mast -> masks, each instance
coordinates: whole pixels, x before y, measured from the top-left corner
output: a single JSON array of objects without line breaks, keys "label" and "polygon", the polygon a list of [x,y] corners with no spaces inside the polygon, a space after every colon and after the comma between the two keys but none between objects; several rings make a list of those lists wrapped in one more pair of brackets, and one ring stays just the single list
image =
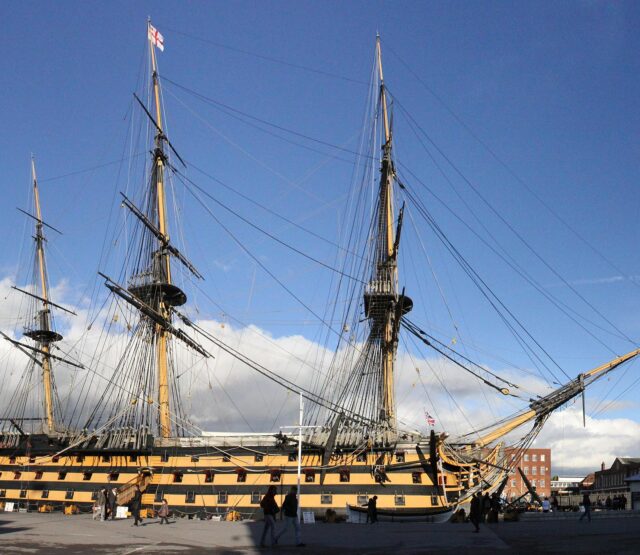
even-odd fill
[{"label": "mast", "polygon": [[[397,265],[393,255],[393,224],[394,220],[393,199],[393,169],[391,159],[391,150],[392,146],[387,107],[387,101],[383,73],[380,38],[378,34],[376,41],[376,45],[380,86],[380,96],[382,108],[385,142],[381,173],[380,202],[380,225],[379,229],[386,237],[386,273],[384,266],[380,268],[386,289],[397,299]],[[383,345],[383,409],[387,420],[395,424],[394,364],[397,344],[393,340],[393,317],[392,310],[387,310],[385,317]]]},{"label": "mast", "polygon": [[46,431],[50,433],[55,431],[56,425],[53,402],[52,371],[51,362],[50,345],[62,339],[62,336],[51,329],[50,308],[45,253],[44,245],[46,241],[43,230],[43,224],[34,159],[32,156],[31,165],[36,221],[35,229],[36,261],[40,284],[40,297],[41,307],[38,312],[35,329],[26,331],[24,335],[36,341],[42,356],[41,364],[44,399],[44,412],[46,424]]},{"label": "mast", "polygon": [[[160,91],[154,45],[148,32],[152,71],[152,79],[157,131],[155,138],[155,148],[153,154],[153,169],[152,182],[155,189],[158,230],[162,236],[159,240],[159,247],[156,253],[157,262],[154,266],[155,282],[171,286],[171,265],[169,253],[161,245],[166,245],[169,240],[166,215],[166,205],[164,183],[164,166],[166,158],[164,151],[164,138],[160,98]],[[159,423],[161,438],[167,438],[171,436],[171,428],[169,398],[167,336],[167,330],[162,325],[156,325],[156,352],[158,387]],[[163,294],[159,299],[158,308],[160,313],[167,321],[171,321],[170,304]]]},{"label": "mast", "polygon": [[396,428],[395,396],[394,387],[394,367],[397,347],[399,323],[402,315],[410,310],[411,302],[408,298],[398,293],[397,251],[402,219],[402,210],[399,217],[397,229],[394,229],[393,181],[395,177],[395,172],[392,157],[392,134],[389,121],[386,90],[384,83],[380,38],[378,34],[376,41],[376,52],[378,73],[380,84],[380,101],[384,134],[384,141],[380,175],[376,245],[373,273],[365,292],[365,312],[371,323],[373,337],[377,336],[380,343],[382,373],[380,399],[381,413],[378,418],[392,429]]}]

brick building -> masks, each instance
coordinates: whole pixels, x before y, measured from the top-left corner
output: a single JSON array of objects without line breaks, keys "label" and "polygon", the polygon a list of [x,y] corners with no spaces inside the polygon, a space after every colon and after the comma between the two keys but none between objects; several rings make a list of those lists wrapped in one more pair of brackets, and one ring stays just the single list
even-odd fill
[{"label": "brick building", "polygon": [[629,486],[625,479],[640,472],[640,458],[629,458],[617,457],[610,468],[606,470],[604,461],[601,466],[601,470],[595,472],[595,481],[591,488],[594,492],[603,493],[619,493],[629,491]]},{"label": "brick building", "polygon": [[528,491],[520,474],[516,469],[519,467],[523,472],[540,497],[550,496],[551,492],[551,450],[547,448],[532,448],[524,450],[520,450],[512,448],[505,448],[505,454],[511,465],[513,465],[513,469],[510,474],[503,494],[510,500],[519,497]]}]

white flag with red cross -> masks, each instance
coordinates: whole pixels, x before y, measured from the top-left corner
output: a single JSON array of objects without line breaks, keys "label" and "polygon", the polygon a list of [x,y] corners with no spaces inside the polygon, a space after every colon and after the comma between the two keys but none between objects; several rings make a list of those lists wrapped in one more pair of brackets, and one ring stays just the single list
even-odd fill
[{"label": "white flag with red cross", "polygon": [[151,42],[155,46],[161,51],[165,50],[164,49],[164,39],[161,33],[154,27],[149,23],[148,28],[148,38]]}]

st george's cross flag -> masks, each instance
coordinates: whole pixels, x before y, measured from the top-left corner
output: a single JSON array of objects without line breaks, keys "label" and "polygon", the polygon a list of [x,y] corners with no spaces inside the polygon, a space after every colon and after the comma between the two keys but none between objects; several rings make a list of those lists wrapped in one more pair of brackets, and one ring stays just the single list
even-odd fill
[{"label": "st george's cross flag", "polygon": [[149,23],[148,26],[148,38],[154,46],[156,46],[160,51],[164,51],[164,39],[161,33],[154,27]]}]

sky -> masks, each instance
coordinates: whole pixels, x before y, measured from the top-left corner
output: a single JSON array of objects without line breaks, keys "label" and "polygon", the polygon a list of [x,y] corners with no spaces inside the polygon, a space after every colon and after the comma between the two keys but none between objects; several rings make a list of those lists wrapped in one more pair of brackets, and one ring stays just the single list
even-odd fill
[{"label": "sky", "polygon": [[[8,285],[24,282],[31,230],[18,208],[29,209],[29,156],[35,154],[45,220],[64,233],[48,237],[50,278],[62,301],[85,313],[100,296],[96,271],[117,274],[117,257],[126,241],[116,233],[123,216],[118,191],[134,191],[141,178],[134,170],[144,161],[145,148],[131,141],[131,130],[142,118],[131,93],[144,97],[147,15],[165,37],[165,49],[158,57],[170,140],[187,163],[186,174],[224,204],[292,246],[333,267],[338,259],[333,243],[340,243],[349,227],[345,207],[354,182],[353,156],[362,130],[377,31],[381,34],[386,83],[393,99],[395,153],[403,180],[419,194],[449,239],[566,373],[551,367],[560,382],[634,348],[640,337],[640,264],[635,247],[640,237],[637,184],[640,176],[638,27],[640,10],[634,2],[574,2],[517,4],[506,2],[65,2],[22,2],[3,5],[0,70],[2,196],[0,283]],[[332,347],[314,314],[325,314],[332,273],[266,237],[214,203],[208,205],[224,228],[176,183],[175,196],[184,228],[175,238],[206,278],[189,307],[197,317],[246,345],[254,330],[301,355]],[[542,390],[555,380],[549,371],[540,373],[410,205],[403,236],[400,279],[415,300],[414,321],[447,341],[465,344],[477,362]],[[536,445],[552,447],[557,474],[585,471],[617,456],[640,455],[637,365],[609,378],[587,394],[587,428],[583,428],[580,405],[572,404],[550,420]],[[445,415],[458,411],[423,370],[433,398],[426,400],[413,374],[414,362],[400,360],[398,393],[419,421],[424,410],[439,413],[438,424],[464,427],[465,418]],[[544,291],[567,306],[574,318],[568,317],[482,243],[474,231],[524,269]],[[459,393],[466,412],[491,418],[493,401],[474,385]],[[260,382],[226,366],[220,372],[240,397],[249,382],[259,389]],[[325,238],[325,242],[288,224],[239,196],[237,192]],[[267,123],[235,118],[202,101],[202,96]],[[0,327],[15,327],[15,317],[5,302]],[[441,376],[450,386],[461,377],[443,366]],[[81,325],[62,321],[70,334],[79,334]],[[290,410],[281,420],[294,419],[295,401]],[[251,258],[227,230],[256,258]]]}]

